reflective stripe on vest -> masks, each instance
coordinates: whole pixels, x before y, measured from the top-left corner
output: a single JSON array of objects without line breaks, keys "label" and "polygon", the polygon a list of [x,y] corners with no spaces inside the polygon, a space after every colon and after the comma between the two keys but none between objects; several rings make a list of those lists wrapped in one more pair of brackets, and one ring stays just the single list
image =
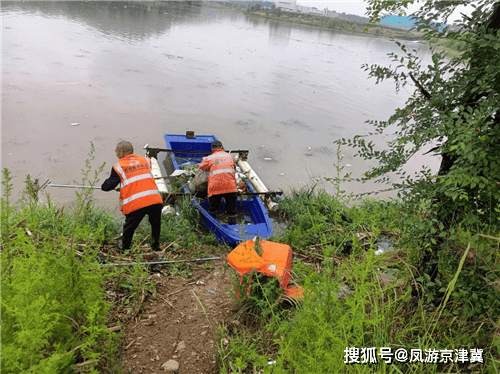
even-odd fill
[{"label": "reflective stripe on vest", "polygon": [[126,215],[134,211],[150,205],[163,203],[161,193],[157,190],[157,186],[149,168],[150,160],[141,156],[135,155],[129,155],[118,161],[113,167],[115,171],[120,177],[120,200],[119,207],[123,214]]},{"label": "reflective stripe on vest", "polygon": [[120,206],[123,206],[130,202],[139,198],[151,195],[158,194],[159,194],[159,191],[157,190],[146,190],[148,191],[143,191],[135,194],[125,199],[120,202]]},{"label": "reflective stripe on vest", "polygon": [[215,175],[218,174],[226,173],[230,173],[234,174],[235,172],[235,170],[233,169],[219,169],[221,170],[217,170],[210,172],[209,176]]},{"label": "reflective stripe on vest", "polygon": [[204,159],[207,160],[211,160],[213,158],[221,156],[221,152],[218,152],[214,153],[210,155],[205,157]]},{"label": "reflective stripe on vest", "polygon": [[141,180],[149,178],[153,178],[153,177],[150,172],[145,174],[143,174],[129,178],[124,178],[124,182],[122,184],[122,188],[126,186],[131,183]]},{"label": "reflective stripe on vest", "polygon": [[122,168],[119,163],[118,161],[114,166],[116,170],[120,175],[122,180],[126,180],[126,176]]}]

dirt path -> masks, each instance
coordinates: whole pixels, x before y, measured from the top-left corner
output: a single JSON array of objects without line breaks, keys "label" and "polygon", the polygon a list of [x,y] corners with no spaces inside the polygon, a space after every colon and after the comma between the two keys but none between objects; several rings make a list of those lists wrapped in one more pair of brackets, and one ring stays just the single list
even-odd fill
[{"label": "dirt path", "polygon": [[217,347],[216,340],[216,332],[219,321],[227,320],[234,311],[237,304],[235,299],[231,277],[232,269],[228,266],[224,266],[224,260],[213,264],[212,269],[192,268],[192,276],[188,279],[178,276],[166,276],[153,273],[152,277],[157,277],[156,298],[152,297],[145,301],[143,313],[125,326],[124,370],[130,373],[160,373],[167,372],[185,374],[217,373],[216,362]]}]

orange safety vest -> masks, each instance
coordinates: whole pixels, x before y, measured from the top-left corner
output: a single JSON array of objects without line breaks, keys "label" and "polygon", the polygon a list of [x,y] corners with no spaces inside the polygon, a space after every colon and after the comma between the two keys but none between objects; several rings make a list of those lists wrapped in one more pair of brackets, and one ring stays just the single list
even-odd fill
[{"label": "orange safety vest", "polygon": [[164,203],[151,173],[151,160],[137,155],[132,154],[120,159],[117,163],[112,166],[120,178],[120,201],[119,208],[125,216],[134,211],[151,205]]},{"label": "orange safety vest", "polygon": [[[280,286],[286,295],[298,300],[303,298],[303,287],[287,286],[291,278],[290,274],[291,270],[292,252],[290,246],[278,243],[267,241],[260,241],[259,243],[262,249],[262,256],[259,256],[254,249],[256,243],[252,241],[246,241],[238,246],[228,255],[227,259],[230,265],[241,275],[240,282],[240,287],[245,273],[256,271],[278,279]],[[247,292],[247,296],[250,293],[251,281],[250,277],[250,283]],[[239,298],[239,287],[237,297]]]},{"label": "orange safety vest", "polygon": [[202,162],[199,164],[199,168],[209,172],[208,183],[208,196],[229,193],[233,193],[237,192],[235,173],[235,164],[233,159],[229,153],[223,152],[225,151],[221,149],[216,151],[209,156],[203,158]]}]

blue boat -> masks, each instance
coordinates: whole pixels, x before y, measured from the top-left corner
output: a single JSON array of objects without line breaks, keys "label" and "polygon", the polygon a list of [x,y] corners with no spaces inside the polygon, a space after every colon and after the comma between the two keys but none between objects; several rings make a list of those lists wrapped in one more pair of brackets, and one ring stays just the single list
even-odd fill
[{"label": "blue boat", "polygon": [[[194,197],[190,200],[194,206],[200,213],[201,218],[204,224],[217,238],[221,242],[234,246],[241,242],[250,240],[257,235],[261,238],[268,238],[272,236],[272,226],[266,209],[262,201],[259,196],[255,195],[249,195],[237,200],[236,206],[237,214],[242,212],[245,219],[245,224],[229,225],[221,222],[210,215],[208,211],[210,206],[208,199],[202,200]],[[174,170],[180,170],[182,164],[189,162],[199,164],[202,160],[202,158],[211,154],[211,144],[218,139],[213,135],[197,135],[189,132],[184,135],[167,134],[164,136],[167,148],[170,150],[169,157]],[[249,181],[245,181],[246,186],[248,191],[255,193],[256,191]],[[223,213],[225,208],[224,200],[222,202],[218,213]],[[183,185],[184,193],[190,193],[190,189]]]}]

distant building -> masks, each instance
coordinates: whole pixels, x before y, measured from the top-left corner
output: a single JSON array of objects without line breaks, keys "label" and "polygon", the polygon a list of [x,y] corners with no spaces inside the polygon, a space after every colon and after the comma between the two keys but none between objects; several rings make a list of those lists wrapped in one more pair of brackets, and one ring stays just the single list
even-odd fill
[{"label": "distant building", "polygon": [[409,29],[415,26],[415,21],[411,18],[413,17],[403,17],[392,15],[390,16],[386,16],[381,19],[380,24],[399,28]]},{"label": "distant building", "polygon": [[285,11],[289,11],[294,12],[305,14],[311,14],[320,15],[328,17],[336,18],[340,17],[336,11],[331,11],[326,8],[322,11],[316,8],[297,4],[297,0],[275,0],[274,3],[276,7]]},{"label": "distant building", "polygon": [[295,12],[297,7],[296,0],[282,0],[278,1],[275,1],[276,8],[278,8],[289,11]]},{"label": "distant building", "polygon": [[319,11],[316,7],[312,7],[310,11],[311,14],[322,15],[323,15],[321,11]]},{"label": "distant building", "polygon": [[310,12],[312,8],[307,6],[298,5],[297,4],[296,9],[297,12],[306,14],[310,13]]},{"label": "distant building", "polygon": [[271,8],[276,5],[274,1],[260,1],[250,0],[246,1],[238,0],[227,0],[222,2],[232,4],[239,5],[254,6],[258,4],[263,8]]},{"label": "distant building", "polygon": [[328,8],[325,8],[323,11],[323,16],[334,18],[338,18],[338,14],[337,12],[332,10],[328,10]]}]

